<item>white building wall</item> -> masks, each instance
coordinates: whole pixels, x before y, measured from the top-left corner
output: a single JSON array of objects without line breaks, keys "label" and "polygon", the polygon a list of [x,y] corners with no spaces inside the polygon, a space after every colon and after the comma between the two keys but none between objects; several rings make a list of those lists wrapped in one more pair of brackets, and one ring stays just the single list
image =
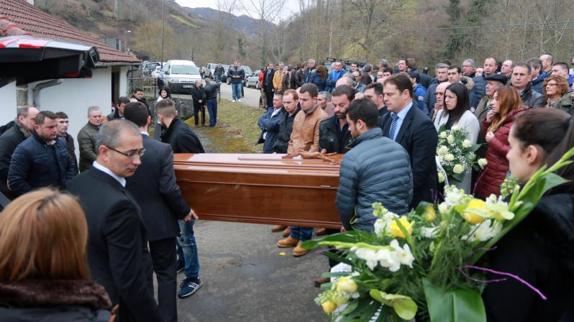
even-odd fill
[{"label": "white building wall", "polygon": [[[92,78],[78,79],[61,79],[61,84],[41,90],[38,99],[38,103],[40,110],[49,110],[54,112],[63,111],[68,115],[70,122],[69,132],[77,141],[77,134],[82,127],[87,123],[87,108],[94,105],[101,107],[104,116],[111,112],[112,97],[111,96],[111,67],[106,68],[94,69]],[[30,97],[32,95],[32,90],[37,83],[31,83],[29,86]],[[29,102],[32,103],[32,97],[29,98]],[[76,150],[78,149],[76,140]]]},{"label": "white building wall", "polygon": [[124,66],[122,68],[121,66],[120,77],[120,81],[119,90],[120,96],[128,96],[128,98],[131,94],[132,93],[128,93],[128,83],[127,72],[129,68],[130,67]]},{"label": "white building wall", "polygon": [[12,82],[0,88],[0,125],[6,124],[10,121],[15,119],[17,112],[17,93],[16,82]]}]

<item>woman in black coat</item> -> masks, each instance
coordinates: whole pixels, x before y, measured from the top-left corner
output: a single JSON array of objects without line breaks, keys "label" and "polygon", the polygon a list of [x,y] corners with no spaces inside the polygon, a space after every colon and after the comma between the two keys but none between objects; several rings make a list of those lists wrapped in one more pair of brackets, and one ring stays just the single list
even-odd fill
[{"label": "woman in black coat", "polygon": [[110,314],[111,302],[104,288],[90,280],[86,256],[86,249],[88,230],[84,212],[74,197],[51,189],[45,188],[22,195],[7,206],[0,217],[0,297],[0,321],[90,321],[101,322],[114,320],[114,316]]},{"label": "woman in black coat", "polygon": [[[541,292],[546,299],[532,289],[512,278],[487,284],[483,296],[489,322],[554,321],[566,321],[567,311],[572,309],[574,301],[574,183],[574,166],[570,165],[557,173],[569,181],[545,194],[530,214],[498,243],[487,259],[488,264],[491,269],[516,275]],[[574,146],[574,120],[566,113],[558,110],[542,109],[532,109],[517,117],[509,136],[510,150],[507,155],[512,175],[516,177],[523,184],[544,164],[552,165],[567,151]],[[489,279],[501,279],[496,275],[490,275]]]}]

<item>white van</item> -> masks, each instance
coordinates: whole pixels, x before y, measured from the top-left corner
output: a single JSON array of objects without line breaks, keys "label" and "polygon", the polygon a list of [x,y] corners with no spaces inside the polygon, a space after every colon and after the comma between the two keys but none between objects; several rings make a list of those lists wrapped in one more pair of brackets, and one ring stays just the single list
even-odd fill
[{"label": "white van", "polygon": [[171,93],[178,94],[188,94],[193,86],[196,80],[201,80],[200,70],[193,61],[185,60],[168,60],[164,65],[162,74],[162,78],[165,87],[168,87]]}]

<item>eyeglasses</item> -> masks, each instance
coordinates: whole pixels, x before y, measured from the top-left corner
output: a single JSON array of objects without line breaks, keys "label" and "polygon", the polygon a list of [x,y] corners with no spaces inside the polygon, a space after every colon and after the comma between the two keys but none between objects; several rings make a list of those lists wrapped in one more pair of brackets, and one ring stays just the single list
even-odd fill
[{"label": "eyeglasses", "polygon": [[120,154],[129,158],[133,158],[137,155],[141,158],[145,153],[146,150],[144,148],[140,149],[136,149],[127,151],[128,152],[123,152],[108,146],[106,146],[107,148]]}]

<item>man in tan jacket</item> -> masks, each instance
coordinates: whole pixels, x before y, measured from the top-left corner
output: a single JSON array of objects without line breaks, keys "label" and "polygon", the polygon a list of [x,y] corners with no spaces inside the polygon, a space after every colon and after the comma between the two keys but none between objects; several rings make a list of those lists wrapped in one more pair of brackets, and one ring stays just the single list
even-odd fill
[{"label": "man in tan jacket", "polygon": [[283,91],[282,85],[284,73],[284,64],[280,63],[277,68],[274,74],[272,82],[275,93],[280,93],[280,95]]},{"label": "man in tan jacket", "polygon": [[[327,113],[320,108],[317,100],[318,92],[317,85],[310,83],[303,84],[299,91],[299,102],[302,110],[297,113],[293,122],[293,128],[288,147],[288,154],[294,156],[304,152],[319,152],[319,126],[321,121],[327,117]],[[290,234],[287,238],[278,241],[277,246],[281,248],[288,248],[295,247],[293,251],[293,256],[297,257],[305,255],[308,251],[301,247],[303,241],[311,239],[313,233],[313,229],[304,227],[292,226]]]}]

